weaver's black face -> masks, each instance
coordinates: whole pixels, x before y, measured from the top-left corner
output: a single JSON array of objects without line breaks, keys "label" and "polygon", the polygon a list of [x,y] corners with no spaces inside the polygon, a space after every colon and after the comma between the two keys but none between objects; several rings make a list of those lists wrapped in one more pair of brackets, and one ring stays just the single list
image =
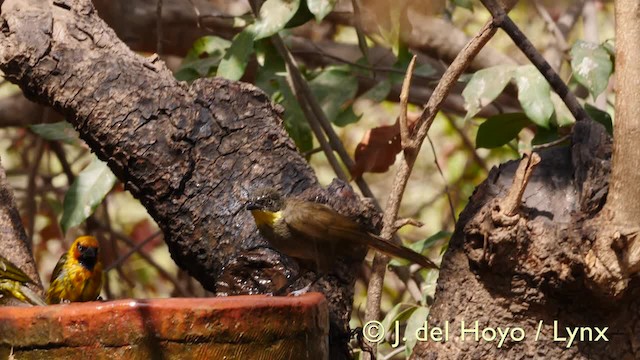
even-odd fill
[{"label": "weaver's black face", "polygon": [[81,243],[77,243],[78,258],[78,262],[88,269],[93,270],[98,258],[98,248],[91,246],[86,246]]},{"label": "weaver's black face", "polygon": [[274,212],[281,211],[284,203],[279,193],[274,189],[269,188],[267,189],[262,189],[256,192],[246,204],[246,210],[260,210]]}]

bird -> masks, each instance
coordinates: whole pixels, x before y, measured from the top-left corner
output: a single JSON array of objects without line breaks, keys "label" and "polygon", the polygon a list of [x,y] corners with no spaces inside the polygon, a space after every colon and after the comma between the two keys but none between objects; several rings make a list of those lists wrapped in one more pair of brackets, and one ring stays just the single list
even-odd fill
[{"label": "bird", "polygon": [[34,305],[46,305],[42,297],[27,287],[27,284],[32,284],[36,285],[34,281],[15,265],[4,257],[0,256],[0,292],[4,296],[12,297],[22,302]]},{"label": "bird", "polygon": [[337,256],[353,257],[354,246],[366,245],[390,256],[403,258],[426,268],[439,268],[433,262],[424,256],[410,249],[388,241],[368,231],[362,226],[350,218],[340,214],[332,208],[325,204],[288,197],[284,197],[277,191],[271,187],[257,190],[246,203],[245,208],[251,212],[259,232],[278,250],[286,255],[305,263],[314,262],[317,272],[325,274],[331,272],[335,260]]},{"label": "bird", "polygon": [[103,266],[99,258],[99,244],[97,239],[92,236],[80,236],[73,243],[68,251],[60,257],[53,271],[49,288],[46,294],[46,302],[49,304],[55,304],[71,302],[84,302],[97,300],[101,291]]}]

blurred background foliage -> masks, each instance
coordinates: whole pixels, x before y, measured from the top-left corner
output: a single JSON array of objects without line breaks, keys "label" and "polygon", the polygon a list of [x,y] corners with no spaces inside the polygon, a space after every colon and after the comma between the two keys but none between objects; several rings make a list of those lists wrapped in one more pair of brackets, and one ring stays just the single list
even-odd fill
[{"label": "blurred background foliage", "polygon": [[[356,166],[343,169],[355,177],[362,176],[383,208],[392,184],[398,137],[394,124],[399,113],[397,90],[412,54],[419,55],[413,82],[415,98],[410,101],[410,117],[416,118],[451,57],[444,56],[437,35],[421,35],[421,26],[427,25],[442,38],[474,35],[491,16],[478,2],[469,0],[435,1],[406,1],[358,0],[361,21],[354,21],[353,1],[319,0],[268,0],[256,19],[246,0],[205,2],[217,10],[216,18],[233,21],[234,35],[212,32],[194,42],[186,54],[161,54],[178,79],[189,82],[202,77],[219,76],[253,83],[284,107],[283,124],[324,185],[337,176],[314,136],[294,91],[288,86],[285,62],[268,37],[278,32],[296,60],[297,68],[349,154],[356,159]],[[77,235],[87,233],[97,236],[101,243],[103,260],[108,270],[103,295],[106,299],[212,295],[174,265],[157,226],[140,203],[133,198],[78,137],[76,132],[52,111],[44,109],[42,118],[32,120],[36,125],[0,128],[0,157],[18,201],[21,216],[33,245],[38,268],[46,288],[54,264]],[[538,145],[564,139],[574,120],[545,82],[505,34],[500,33],[488,44],[496,53],[488,63],[473,66],[437,117],[429,133],[430,140],[422,148],[403,199],[400,216],[420,220],[424,227],[403,227],[399,233],[405,244],[436,260],[441,258],[460,212],[474,189],[495,165],[518,158],[520,152]],[[582,1],[584,8],[562,43],[551,24],[563,16],[576,1],[520,1],[510,15],[542,54],[554,50],[561,56],[557,67],[562,77],[586,103],[593,117],[611,125],[613,95],[609,79],[613,70],[613,3],[605,1]],[[383,299],[384,325],[399,319],[409,330],[423,324],[434,294],[438,271],[413,269],[410,278],[399,276],[393,270],[387,275]],[[351,325],[355,328],[362,325],[371,256],[367,257],[358,281]],[[385,343],[380,352],[402,358],[416,341],[409,338],[406,348],[394,349]],[[0,84],[0,101],[16,95],[20,90],[5,81]],[[162,24],[162,33],[173,32],[171,23]],[[393,261],[389,268],[406,267],[406,263]],[[587,16],[587,6],[594,6],[596,16]],[[416,46],[415,39],[425,38],[428,43]]]}]

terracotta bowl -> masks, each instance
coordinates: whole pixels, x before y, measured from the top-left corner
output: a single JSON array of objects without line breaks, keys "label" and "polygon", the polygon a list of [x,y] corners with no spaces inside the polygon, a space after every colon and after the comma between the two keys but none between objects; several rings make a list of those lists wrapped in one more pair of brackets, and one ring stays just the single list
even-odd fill
[{"label": "terracotta bowl", "polygon": [[16,359],[215,359],[328,359],[328,316],[326,299],[316,292],[298,297],[239,296],[214,298],[179,298],[78,303],[36,307],[0,307],[0,358],[5,360],[12,351]]}]

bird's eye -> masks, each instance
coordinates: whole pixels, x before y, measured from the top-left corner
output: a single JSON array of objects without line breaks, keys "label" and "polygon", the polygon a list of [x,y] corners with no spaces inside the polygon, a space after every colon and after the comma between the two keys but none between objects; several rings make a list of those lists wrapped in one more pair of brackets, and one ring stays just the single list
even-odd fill
[{"label": "bird's eye", "polygon": [[77,247],[80,252],[84,251],[85,247],[80,244],[79,243]]}]

